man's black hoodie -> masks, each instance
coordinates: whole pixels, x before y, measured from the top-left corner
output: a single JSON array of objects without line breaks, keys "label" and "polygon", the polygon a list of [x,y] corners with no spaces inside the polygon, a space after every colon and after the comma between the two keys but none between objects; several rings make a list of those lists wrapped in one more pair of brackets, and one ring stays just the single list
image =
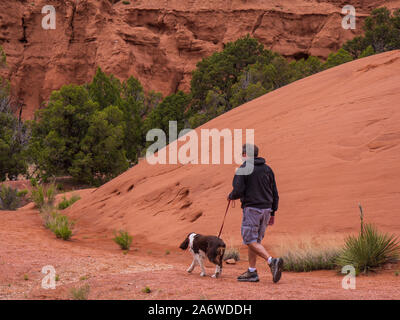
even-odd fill
[{"label": "man's black hoodie", "polygon": [[[254,160],[254,169],[252,173],[248,175],[235,175],[233,181],[233,189],[228,198],[232,200],[240,199],[242,204],[242,208],[247,207],[253,207],[263,209],[272,208],[273,213],[278,210],[278,206],[279,198],[273,171],[269,166],[265,164],[265,159],[257,156]],[[245,167],[247,162],[244,162],[240,167]],[[248,161],[253,161],[253,159],[249,159]]]}]

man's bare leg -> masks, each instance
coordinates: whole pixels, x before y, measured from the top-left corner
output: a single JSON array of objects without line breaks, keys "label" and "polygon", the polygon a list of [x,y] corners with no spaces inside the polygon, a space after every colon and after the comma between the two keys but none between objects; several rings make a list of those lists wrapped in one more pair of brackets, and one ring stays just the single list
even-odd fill
[{"label": "man's bare leg", "polygon": [[249,267],[252,268],[256,268],[256,265],[257,255],[250,247],[249,245],[248,248],[248,255]]},{"label": "man's bare leg", "polygon": [[268,260],[271,256],[270,255],[264,247],[264,246],[257,242],[253,242],[249,244],[248,243],[248,247],[249,253],[248,252],[249,258],[249,265],[251,268],[255,268],[256,264],[256,259],[257,255],[261,257],[268,262]]},{"label": "man's bare leg", "polygon": [[266,250],[260,243],[255,242],[248,244],[249,256],[249,264],[250,268],[255,268],[256,262],[256,257],[257,255],[261,257],[267,261],[271,259],[271,264],[269,264],[273,277],[273,282],[275,283],[279,281],[280,280],[283,268],[283,260],[284,259],[280,258],[273,259]]}]

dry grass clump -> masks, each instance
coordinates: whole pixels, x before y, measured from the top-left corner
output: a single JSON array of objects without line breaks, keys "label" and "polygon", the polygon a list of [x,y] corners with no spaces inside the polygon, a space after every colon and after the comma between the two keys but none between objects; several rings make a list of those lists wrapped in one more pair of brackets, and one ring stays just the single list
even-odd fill
[{"label": "dry grass clump", "polygon": [[320,270],[331,270],[336,268],[336,260],[340,251],[340,247],[336,241],[325,239],[324,241],[308,238],[304,238],[299,240],[288,240],[283,243],[279,249],[279,256],[283,258],[284,262],[284,271],[305,272]]},{"label": "dry grass clump", "polygon": [[79,288],[72,288],[70,292],[71,298],[74,300],[88,300],[88,298],[90,291],[90,286],[87,284]]}]

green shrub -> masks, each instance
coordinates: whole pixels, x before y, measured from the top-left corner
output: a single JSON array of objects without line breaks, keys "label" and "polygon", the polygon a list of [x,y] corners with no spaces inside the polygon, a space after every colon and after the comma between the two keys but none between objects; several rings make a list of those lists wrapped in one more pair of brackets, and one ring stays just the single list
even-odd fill
[{"label": "green shrub", "polygon": [[131,3],[128,1],[123,1],[122,3],[125,5],[129,5]]},{"label": "green shrub", "polygon": [[372,46],[371,45],[369,46],[361,53],[359,58],[362,58],[376,54],[375,53],[375,52]]},{"label": "green shrub", "polygon": [[269,64],[277,54],[265,49],[263,45],[256,39],[247,35],[232,42],[228,42],[225,47],[221,52],[217,52],[197,63],[197,68],[192,72],[191,89],[191,93],[193,97],[193,108],[197,111],[204,109],[203,104],[209,91],[215,90],[229,101],[232,96],[232,85],[236,82],[243,71],[249,66],[258,62],[261,64]]},{"label": "green shrub", "polygon": [[[169,131],[169,121],[173,120],[177,122],[178,132],[184,128],[185,116],[185,111],[190,101],[190,96],[179,90],[177,93],[167,96],[158,107],[150,111],[148,116],[144,122],[144,130],[147,131],[154,128],[158,128],[163,130],[168,133]],[[167,135],[167,139],[169,138]]]},{"label": "green shrub", "polygon": [[2,47],[1,45],[0,47],[0,66],[2,67],[6,65],[6,55],[3,48]]},{"label": "green shrub", "polygon": [[113,241],[119,245],[122,250],[129,250],[130,247],[132,242],[133,237],[129,235],[128,232],[121,230],[120,230],[118,234],[116,232],[115,234],[115,238],[113,238]]},{"label": "green shrub", "polygon": [[38,185],[34,188],[36,189],[32,189],[31,194],[31,198],[33,202],[34,202],[36,207],[40,209],[44,206],[45,202],[45,195],[44,188],[42,185]]},{"label": "green shrub", "polygon": [[46,192],[47,204],[49,205],[53,205],[55,200],[56,192],[55,186],[53,185],[49,185],[47,188]]},{"label": "green shrub", "polygon": [[49,222],[49,229],[55,234],[57,238],[60,238],[64,240],[68,240],[71,238],[72,234],[73,222],[70,222],[67,216],[65,216],[57,213],[52,215],[52,217]]},{"label": "green shrub", "polygon": [[37,187],[38,185],[38,180],[35,178],[31,178],[30,181],[31,186],[33,187]]},{"label": "green shrub", "polygon": [[78,195],[72,195],[72,196],[69,200],[64,196],[62,201],[58,204],[58,209],[60,210],[64,210],[79,200],[80,200],[80,196]]},{"label": "green shrub", "polygon": [[41,214],[45,228],[50,229],[56,236],[58,238],[65,240],[69,240],[72,235],[72,230],[74,223],[69,221],[68,217],[57,212],[54,208],[50,207],[44,207]]},{"label": "green shrub", "polygon": [[335,53],[333,53],[329,54],[327,61],[324,63],[323,68],[327,69],[330,68],[349,62],[353,60],[353,58],[350,53],[345,50],[346,49],[341,48]]},{"label": "green shrub", "polygon": [[[27,126],[17,116],[19,106],[13,102],[10,96],[10,85],[9,81],[0,76],[0,182],[4,181],[8,178],[10,180],[16,180],[19,175],[26,175],[28,167],[27,163],[26,150],[30,136],[30,132]],[[6,59],[6,55],[1,45],[0,47],[0,70],[7,66]]]},{"label": "green shrub", "polygon": [[146,294],[151,293],[151,289],[147,286],[143,288],[142,291],[144,293],[148,293]]},{"label": "green shrub", "polygon": [[72,288],[70,292],[72,300],[88,300],[88,298],[90,291],[90,286],[86,284],[86,285],[83,286],[79,288]]},{"label": "green shrub", "polygon": [[223,257],[224,261],[225,261],[229,259],[234,259],[235,261],[239,261],[240,259],[240,254],[239,249],[234,247],[230,247],[225,250],[224,259]]},{"label": "green shrub", "polygon": [[303,58],[297,61],[294,61],[290,63],[290,64],[292,71],[292,81],[295,81],[322,71],[323,69],[323,65],[322,61],[318,58],[313,56],[309,56],[306,60]]},{"label": "green shrub", "polygon": [[52,207],[44,207],[40,212],[43,222],[43,224],[46,229],[50,229],[51,227],[52,222],[57,214],[57,211]]},{"label": "green shrub", "polygon": [[45,108],[37,111],[35,120],[31,122],[32,134],[28,152],[31,161],[35,166],[41,177],[70,175],[78,182],[98,186],[117,176],[129,168],[129,164],[136,162],[141,150],[145,147],[145,142],[142,125],[147,103],[154,103],[153,98],[148,102],[145,98],[144,91],[139,82],[132,77],[122,83],[114,76],[105,74],[99,67],[92,82],[82,86],[70,85],[63,86],[60,90],[53,92]]},{"label": "green shrub", "polygon": [[0,210],[16,210],[18,207],[20,203],[21,195],[20,196],[18,190],[8,186],[2,185],[0,191]]},{"label": "green shrub", "polygon": [[26,196],[28,196],[26,195],[30,192],[26,189],[25,189],[18,191],[17,194],[18,197],[22,198]]},{"label": "green shrub", "polygon": [[362,272],[366,273],[369,271],[388,263],[396,261],[399,257],[400,252],[399,241],[395,236],[379,232],[373,224],[364,224],[362,208],[360,204],[360,210],[361,228],[360,233],[356,236],[350,236],[346,239],[344,248],[343,248],[335,262],[340,266],[351,265],[356,269],[357,273]]},{"label": "green shrub", "polygon": [[70,202],[69,201],[66,197],[67,196],[63,196],[63,200],[58,204],[58,208],[59,210],[63,210],[69,207],[70,206]]},{"label": "green shrub", "polygon": [[[392,14],[385,6],[372,11],[371,15],[365,19],[365,22],[363,27],[364,31],[364,35],[356,37],[353,39],[346,42],[343,46],[344,49],[349,52],[355,59],[364,57],[369,54],[379,53],[396,49],[400,49],[400,9],[394,10]],[[371,46],[371,50],[367,48]]]},{"label": "green shrub", "polygon": [[55,188],[56,187],[52,184],[46,187],[43,185],[39,184],[31,190],[31,199],[35,204],[36,207],[40,210],[45,206],[52,206],[54,203],[56,193]]},{"label": "green shrub", "polygon": [[72,234],[72,232],[71,228],[72,224],[70,223],[69,222],[67,217],[63,216],[61,216],[57,220],[56,219],[57,223],[55,227],[53,227],[53,231],[55,234],[57,238],[61,238],[64,240],[69,240]]}]

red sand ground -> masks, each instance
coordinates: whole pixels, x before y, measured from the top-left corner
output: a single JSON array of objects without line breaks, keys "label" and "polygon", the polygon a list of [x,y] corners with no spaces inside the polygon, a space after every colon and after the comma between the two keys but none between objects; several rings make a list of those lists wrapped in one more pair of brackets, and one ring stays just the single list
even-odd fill
[{"label": "red sand ground", "polygon": [[[132,250],[126,255],[106,236],[102,234],[90,238],[82,237],[66,242],[55,239],[54,235],[43,228],[37,212],[30,210],[21,210],[17,212],[3,212],[0,217],[0,299],[71,299],[70,289],[89,284],[90,288],[89,299],[268,299],[400,299],[400,278],[394,274],[399,265],[390,270],[380,271],[378,275],[361,276],[357,278],[356,290],[345,290],[341,288],[342,276],[332,271],[323,271],[308,273],[285,273],[279,284],[273,284],[269,272],[260,272],[261,281],[255,284],[239,283],[234,279],[246,268],[246,262],[242,261],[235,265],[224,265],[223,276],[216,280],[209,277],[201,278],[197,269],[191,276],[185,271],[191,261],[188,253],[183,253],[174,246],[164,246],[144,242],[142,238],[135,238]],[[46,290],[41,288],[41,281],[45,275],[40,272],[44,265],[54,266],[60,279],[55,290]],[[142,289],[147,286],[153,291],[149,294],[142,293]],[[211,264],[207,264],[207,270],[210,276],[214,269]],[[265,263],[259,265],[259,270],[266,270]],[[166,250],[170,250],[170,254],[166,256]],[[28,275],[28,280],[24,280],[24,275]]]},{"label": "red sand ground", "polygon": [[[143,160],[139,165],[100,188],[81,191],[81,200],[64,212],[77,222],[73,241],[65,242],[58,240],[48,231],[43,228],[38,213],[29,206],[16,212],[1,212],[0,217],[0,298],[68,298],[70,288],[89,282],[91,289],[90,299],[142,298],[147,299],[355,299],[400,299],[400,291],[395,273],[399,266],[365,277],[357,278],[357,290],[345,290],[341,288],[342,277],[333,271],[305,273],[286,273],[279,285],[272,285],[269,274],[262,274],[262,281],[257,284],[238,284],[234,278],[247,267],[245,260],[234,266],[226,266],[222,279],[200,278],[197,273],[188,276],[185,271],[190,261],[189,255],[178,251],[177,247],[188,232],[216,234],[220,226],[235,165],[164,165],[152,166]],[[393,51],[346,64],[299,81],[261,97],[207,123],[201,128],[254,128],[257,143],[270,165],[274,168],[281,197],[281,205],[276,217],[276,225],[269,229],[265,243],[272,253],[277,253],[277,245],[290,239],[300,241],[306,238],[323,243],[329,239],[336,239],[338,244],[344,236],[357,231],[359,227],[357,202],[363,203],[367,221],[376,223],[380,229],[400,235],[400,219],[398,214],[400,169],[398,160],[400,136],[399,126],[400,114],[400,51]],[[240,246],[240,210],[238,206],[229,213],[222,237],[228,245]],[[125,256],[111,240],[114,230],[124,228],[134,235],[132,250]],[[60,276],[57,290],[40,289],[41,268],[45,265],[53,265]],[[145,285],[154,290],[150,295],[140,291]],[[88,280],[79,280],[83,276],[88,276]],[[24,274],[29,275],[29,280],[24,280]]]}]

